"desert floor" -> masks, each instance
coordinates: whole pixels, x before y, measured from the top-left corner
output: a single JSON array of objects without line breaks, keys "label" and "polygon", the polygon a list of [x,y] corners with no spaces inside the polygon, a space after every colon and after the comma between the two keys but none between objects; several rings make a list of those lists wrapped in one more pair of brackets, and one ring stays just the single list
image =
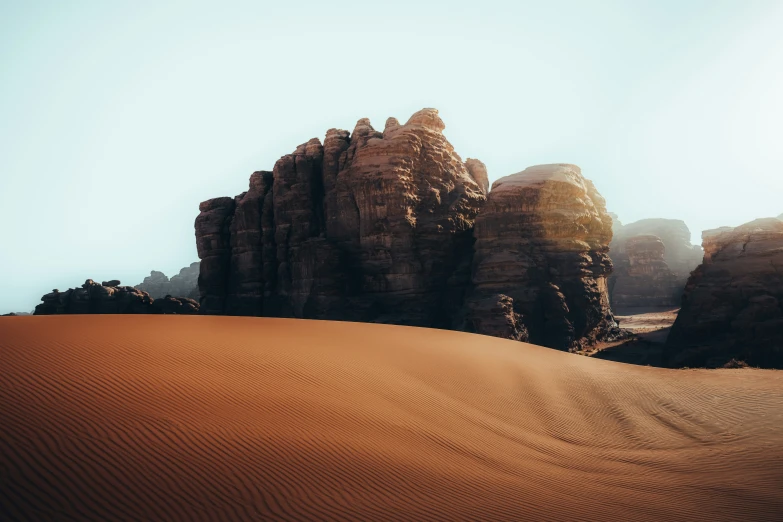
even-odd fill
[{"label": "desert floor", "polygon": [[632,308],[618,309],[615,316],[621,327],[633,333],[634,337],[626,340],[598,345],[597,349],[588,354],[597,358],[632,364],[662,366],[662,353],[664,345],[680,308],[653,307],[645,308]]},{"label": "desert floor", "polygon": [[780,520],[783,515],[783,371],[760,370],[671,370],[612,362],[499,339],[463,333],[384,325],[258,318],[187,316],[40,316],[0,318],[0,520],[483,520]]}]

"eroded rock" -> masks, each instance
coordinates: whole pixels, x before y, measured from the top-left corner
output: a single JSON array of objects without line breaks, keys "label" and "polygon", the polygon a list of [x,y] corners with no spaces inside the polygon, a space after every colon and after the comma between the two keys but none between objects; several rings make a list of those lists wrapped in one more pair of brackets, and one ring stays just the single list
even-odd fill
[{"label": "eroded rock", "polygon": [[783,368],[783,222],[774,217],[756,220],[735,228],[725,227],[706,231],[702,234],[704,253],[703,263],[694,271],[686,286],[681,309],[667,341],[664,359],[669,366],[723,366],[733,359],[754,366]]},{"label": "eroded rock", "polygon": [[[472,281],[474,286],[469,302],[491,300],[493,295],[502,294],[511,300],[511,306],[528,333],[530,342],[560,349],[578,349],[618,330],[609,306],[606,278],[611,273],[612,265],[607,254],[612,235],[611,220],[605,209],[605,202],[591,182],[583,177],[579,168],[568,163],[531,167],[519,173],[499,179],[492,186],[487,202],[476,220],[474,232],[476,239]],[[473,328],[481,334],[484,327],[474,320]]]}]

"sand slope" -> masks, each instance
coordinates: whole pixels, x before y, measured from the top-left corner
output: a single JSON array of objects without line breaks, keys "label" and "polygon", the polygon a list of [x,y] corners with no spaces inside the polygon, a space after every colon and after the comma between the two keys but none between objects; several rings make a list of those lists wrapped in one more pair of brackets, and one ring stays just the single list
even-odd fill
[{"label": "sand slope", "polygon": [[0,520],[773,520],[783,515],[783,372],[751,370],[671,370],[625,365],[477,335],[384,325],[228,317],[140,316],[0,317]]}]

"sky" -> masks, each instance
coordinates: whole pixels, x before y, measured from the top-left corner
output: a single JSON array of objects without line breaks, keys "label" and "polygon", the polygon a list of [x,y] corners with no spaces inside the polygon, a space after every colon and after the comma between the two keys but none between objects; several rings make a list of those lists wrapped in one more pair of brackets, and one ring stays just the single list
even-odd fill
[{"label": "sky", "polygon": [[483,1],[307,2],[88,1],[50,2],[0,0],[0,258],[0,313],[31,311],[45,292],[78,286],[88,278],[137,284],[154,268],[171,276],[197,259],[193,225],[201,200],[243,193],[253,170],[271,170],[277,158],[332,127],[352,130],[357,120],[367,116],[379,130],[390,115],[403,122],[421,107],[437,107],[446,125],[445,134],[460,156],[484,160],[492,181],[535,164],[577,163],[624,223],[651,217],[684,219],[698,245],[701,230],[783,214],[783,2],[702,0],[612,1]]}]

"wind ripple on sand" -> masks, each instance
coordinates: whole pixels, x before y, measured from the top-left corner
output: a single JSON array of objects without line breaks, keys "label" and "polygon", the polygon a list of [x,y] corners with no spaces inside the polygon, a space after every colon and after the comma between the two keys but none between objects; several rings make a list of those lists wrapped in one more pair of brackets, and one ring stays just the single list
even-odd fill
[{"label": "wind ripple on sand", "polygon": [[233,317],[117,316],[0,317],[0,519],[10,520],[773,520],[783,512],[783,372],[752,370],[683,371],[631,366],[563,353],[526,344],[463,333],[384,325]]}]

